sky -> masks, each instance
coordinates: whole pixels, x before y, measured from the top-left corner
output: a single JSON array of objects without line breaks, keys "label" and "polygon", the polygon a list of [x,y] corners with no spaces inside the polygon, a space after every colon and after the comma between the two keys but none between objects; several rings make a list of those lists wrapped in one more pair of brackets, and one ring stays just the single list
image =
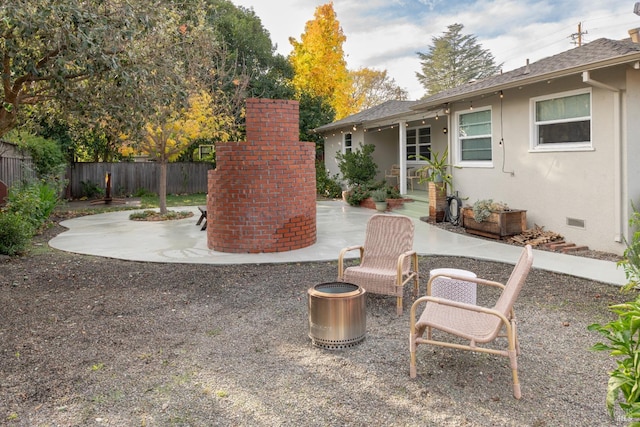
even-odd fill
[{"label": "sky", "polygon": [[[434,37],[441,37],[449,25],[456,23],[464,25],[462,33],[475,36],[478,44],[492,53],[497,64],[503,63],[503,70],[507,72],[526,64],[527,58],[532,62],[576,47],[578,28],[581,24],[583,44],[603,37],[616,40],[628,38],[628,30],[640,26],[640,16],[633,14],[635,0],[612,0],[602,1],[580,0],[375,0],[333,0],[333,7],[346,39],[343,48],[348,69],[355,70],[364,67],[386,72],[399,86],[407,90],[412,101],[424,96],[424,89],[417,80],[416,73],[422,71],[417,52],[428,52]],[[316,8],[331,0],[231,0],[234,4],[253,10],[269,33],[278,53],[288,57],[292,50],[289,38],[300,41],[307,21],[313,20]]]}]

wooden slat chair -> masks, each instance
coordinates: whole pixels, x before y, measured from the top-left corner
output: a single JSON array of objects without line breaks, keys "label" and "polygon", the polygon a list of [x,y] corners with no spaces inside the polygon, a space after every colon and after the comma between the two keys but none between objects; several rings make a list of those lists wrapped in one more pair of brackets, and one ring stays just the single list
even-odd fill
[{"label": "wooden slat chair", "polygon": [[[364,245],[350,246],[341,250],[338,262],[338,280],[359,285],[370,293],[396,296],[398,316],[402,314],[404,285],[413,280],[414,286],[413,295],[417,297],[418,287],[418,262],[417,253],[413,249],[414,225],[411,219],[405,216],[397,215],[376,214],[369,219],[367,225]],[[344,268],[344,256],[348,252],[356,249],[360,251],[360,265]]]},{"label": "wooden slat chair", "polygon": [[393,164],[390,170],[385,170],[385,179],[390,178],[394,179],[396,182],[396,184],[399,184],[400,176],[400,166],[397,164]]},{"label": "wooden slat chair", "polygon": [[[506,284],[507,285],[478,278],[462,277],[451,275],[434,275],[428,282],[427,295],[416,300],[411,307],[410,320],[410,377],[416,377],[416,347],[420,344],[432,344],[452,348],[501,355],[509,358],[513,379],[513,394],[516,399],[521,399],[521,392],[517,370],[517,357],[520,352],[517,336],[516,321],[513,305],[531,268],[533,261],[532,246],[526,245]],[[495,305],[490,308],[429,296],[431,284],[436,277],[446,277],[479,284],[502,288],[502,292]],[[432,329],[437,329],[470,341],[468,345],[432,339]],[[507,350],[479,346],[493,341],[499,337],[507,337]],[[426,307],[416,322],[416,310],[419,305],[426,302]],[[422,337],[426,330],[426,338]]]}]

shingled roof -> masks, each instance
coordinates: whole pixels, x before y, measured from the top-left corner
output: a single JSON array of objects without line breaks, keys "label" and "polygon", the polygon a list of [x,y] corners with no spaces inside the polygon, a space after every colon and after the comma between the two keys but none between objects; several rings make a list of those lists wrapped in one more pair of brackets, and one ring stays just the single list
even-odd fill
[{"label": "shingled roof", "polygon": [[318,127],[316,131],[321,133],[336,129],[374,122],[378,120],[385,120],[398,118],[443,104],[496,91],[525,85],[573,74],[628,62],[640,61],[640,44],[627,39],[618,41],[605,38],[601,38],[584,45],[540,60],[505,73],[486,78],[443,91],[424,99],[417,101],[388,101],[335,122]]},{"label": "shingled roof", "polygon": [[532,83],[544,80],[618,64],[640,60],[640,44],[634,42],[629,39],[617,41],[604,38],[601,38],[587,44],[540,60],[505,73],[493,76],[443,91],[422,100],[413,108],[418,109],[427,108],[439,103],[450,102],[466,97],[482,94],[495,90],[500,90]]},{"label": "shingled roof", "polygon": [[387,119],[413,113],[412,108],[421,101],[406,101],[390,100],[345,118],[320,127],[316,128],[316,132],[321,132],[339,128],[349,127],[382,119]]}]

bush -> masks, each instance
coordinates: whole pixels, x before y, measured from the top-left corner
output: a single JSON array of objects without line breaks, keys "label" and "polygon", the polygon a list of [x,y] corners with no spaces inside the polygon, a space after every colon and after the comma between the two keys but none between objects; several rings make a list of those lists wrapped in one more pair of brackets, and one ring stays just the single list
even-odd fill
[{"label": "bush", "polygon": [[91,199],[100,196],[100,197],[104,195],[105,191],[102,187],[95,183],[89,180],[90,181],[82,181],[80,182],[82,189],[82,196]]},{"label": "bush", "polygon": [[0,213],[0,253],[11,256],[23,253],[27,250],[30,240],[33,235],[33,229],[29,222],[21,217],[18,213],[4,211]]},{"label": "bush", "polygon": [[370,185],[375,178],[378,171],[378,167],[373,158],[372,154],[376,147],[372,144],[361,145],[359,149],[342,154],[343,153],[337,153],[336,158],[343,177],[350,186],[363,186]]},{"label": "bush", "polygon": [[[638,357],[640,353],[640,296],[633,301],[611,306],[610,310],[619,315],[618,319],[604,325],[596,324],[589,325],[588,329],[599,333],[606,339],[608,343],[597,343],[591,349],[595,351],[608,351],[610,355],[617,358],[616,362],[617,366],[610,374],[606,398],[606,406],[611,417],[614,417],[614,411],[616,400],[626,416],[631,419],[640,418],[640,357]],[[624,400],[618,401],[619,394],[623,396]]]},{"label": "bush", "polygon": [[352,206],[359,206],[361,201],[369,197],[370,197],[370,191],[368,187],[364,186],[356,186],[347,193],[346,198],[347,203]]},{"label": "bush", "polygon": [[41,180],[19,185],[15,185],[10,188],[7,200],[6,211],[17,214],[26,220],[31,226],[35,230],[39,229],[47,220],[59,202],[58,189],[55,182]]},{"label": "bush", "polygon": [[28,151],[34,162],[36,172],[39,178],[46,178],[52,176],[59,176],[63,174],[66,166],[66,159],[59,144],[52,140],[22,132],[10,135],[10,139],[17,140],[20,147]]},{"label": "bush", "polygon": [[338,180],[338,174],[334,175],[334,177],[330,177],[327,170],[326,170],[321,162],[316,162],[316,187],[317,195],[320,196],[330,198],[337,198],[341,197],[342,188]]}]

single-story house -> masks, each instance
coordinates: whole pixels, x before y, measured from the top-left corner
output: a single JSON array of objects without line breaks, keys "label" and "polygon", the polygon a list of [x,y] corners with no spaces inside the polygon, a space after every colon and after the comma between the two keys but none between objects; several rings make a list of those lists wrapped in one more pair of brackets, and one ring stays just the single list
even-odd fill
[{"label": "single-story house", "polygon": [[454,187],[466,205],[485,198],[506,203],[510,208],[527,210],[528,226],[538,225],[563,235],[566,240],[598,250],[621,254],[625,248],[623,240],[630,235],[628,220],[632,212],[631,202],[640,206],[640,44],[637,29],[629,31],[631,38],[623,40],[599,39],[584,45],[501,74],[453,88],[417,101],[391,101],[315,129],[325,137],[325,165],[331,175],[339,173],[336,154],[357,148],[359,144],[374,144],[376,148],[373,154],[380,170],[378,179],[384,179],[384,172],[396,164],[400,166],[399,188],[402,194],[408,194],[407,173],[423,163],[414,154],[442,153],[448,148]]}]

